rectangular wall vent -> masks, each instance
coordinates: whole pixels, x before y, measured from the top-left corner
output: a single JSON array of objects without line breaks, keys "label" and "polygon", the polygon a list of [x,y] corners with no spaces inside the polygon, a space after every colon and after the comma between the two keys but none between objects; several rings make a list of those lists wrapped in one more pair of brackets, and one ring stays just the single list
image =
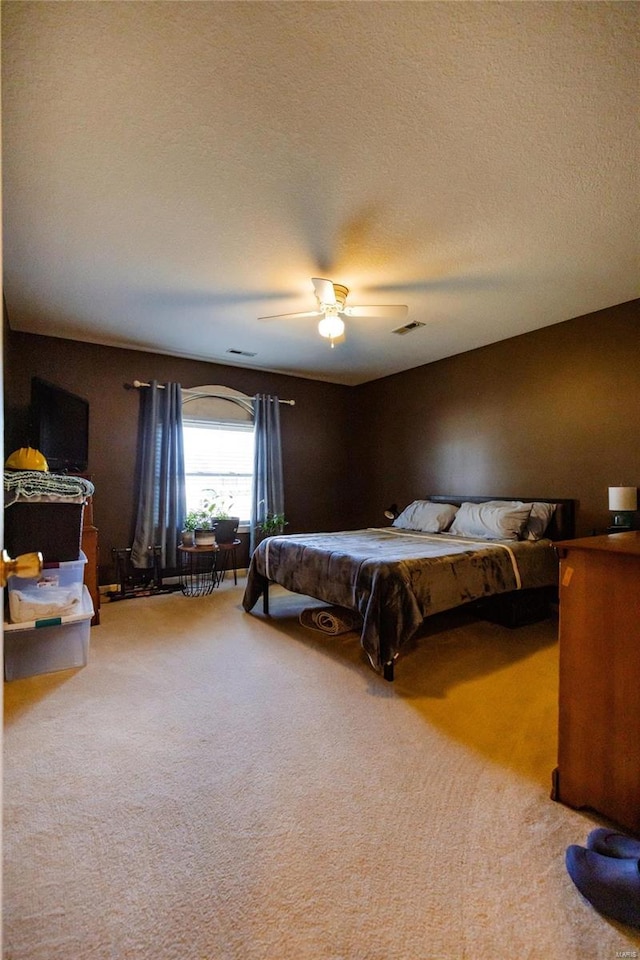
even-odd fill
[{"label": "rectangular wall vent", "polygon": [[409,323],[392,331],[394,333],[400,335],[404,335],[418,328],[425,326],[425,323],[417,321],[413,321]]},{"label": "rectangular wall vent", "polygon": [[229,354],[247,357],[252,357],[256,356],[256,353],[232,348],[225,350]]}]

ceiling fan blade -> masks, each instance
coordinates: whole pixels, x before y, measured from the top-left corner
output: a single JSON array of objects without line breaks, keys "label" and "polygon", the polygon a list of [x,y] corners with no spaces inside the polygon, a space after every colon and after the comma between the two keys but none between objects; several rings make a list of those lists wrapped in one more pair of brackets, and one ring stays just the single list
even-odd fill
[{"label": "ceiling fan blade", "polygon": [[286,319],[305,319],[322,317],[324,315],[322,311],[318,310],[313,310],[315,311],[268,316],[257,318],[261,321],[266,321]]},{"label": "ceiling fan blade", "polygon": [[320,278],[312,278],[312,280],[317,298],[320,303],[332,305],[336,305],[336,299],[334,287],[332,281]]},{"label": "ceiling fan blade", "polygon": [[395,320],[401,320],[406,318],[408,314],[408,305],[379,305],[347,306],[340,312],[349,317],[370,318],[389,318]]}]

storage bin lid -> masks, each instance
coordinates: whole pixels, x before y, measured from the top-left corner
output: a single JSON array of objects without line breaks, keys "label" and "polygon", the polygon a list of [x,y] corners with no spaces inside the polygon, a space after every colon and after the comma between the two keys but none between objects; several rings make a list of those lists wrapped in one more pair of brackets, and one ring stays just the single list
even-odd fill
[{"label": "storage bin lid", "polygon": [[[66,569],[70,569],[77,567],[84,566],[88,561],[86,554],[80,549],[78,559],[69,561],[46,561],[43,565],[43,570],[57,569],[61,568]],[[14,586],[16,585],[19,578],[14,578],[15,581]]]}]

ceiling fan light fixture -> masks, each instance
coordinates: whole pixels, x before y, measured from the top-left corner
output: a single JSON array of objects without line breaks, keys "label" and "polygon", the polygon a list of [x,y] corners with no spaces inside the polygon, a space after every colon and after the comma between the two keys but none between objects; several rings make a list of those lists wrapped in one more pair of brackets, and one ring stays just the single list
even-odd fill
[{"label": "ceiling fan light fixture", "polygon": [[284,314],[259,318],[263,320],[293,320],[311,318],[319,318],[318,331],[321,336],[329,340],[332,348],[344,338],[345,324],[342,317],[362,319],[392,318],[397,321],[406,319],[408,311],[408,305],[345,305],[350,289],[343,284],[337,283],[325,278],[317,278],[312,279],[318,309],[306,312]]},{"label": "ceiling fan light fixture", "polygon": [[318,330],[321,336],[332,340],[342,336],[345,329],[344,321],[336,314],[328,313],[319,321]]}]

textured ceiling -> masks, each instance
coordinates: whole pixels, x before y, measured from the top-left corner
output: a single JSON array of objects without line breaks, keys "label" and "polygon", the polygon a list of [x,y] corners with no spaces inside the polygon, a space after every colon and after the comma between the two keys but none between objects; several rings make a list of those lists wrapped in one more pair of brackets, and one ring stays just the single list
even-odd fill
[{"label": "textured ceiling", "polygon": [[[286,372],[339,383],[356,384],[638,297],[640,7],[639,3],[360,2],[4,2],[2,6],[4,289],[11,329]],[[346,340],[333,349],[318,335],[314,319],[260,322],[257,317],[314,309],[313,276],[347,284],[353,304],[407,303],[409,320],[426,324],[403,338],[392,333],[397,321],[348,319]],[[226,352],[230,349],[256,353],[251,359]]]}]

